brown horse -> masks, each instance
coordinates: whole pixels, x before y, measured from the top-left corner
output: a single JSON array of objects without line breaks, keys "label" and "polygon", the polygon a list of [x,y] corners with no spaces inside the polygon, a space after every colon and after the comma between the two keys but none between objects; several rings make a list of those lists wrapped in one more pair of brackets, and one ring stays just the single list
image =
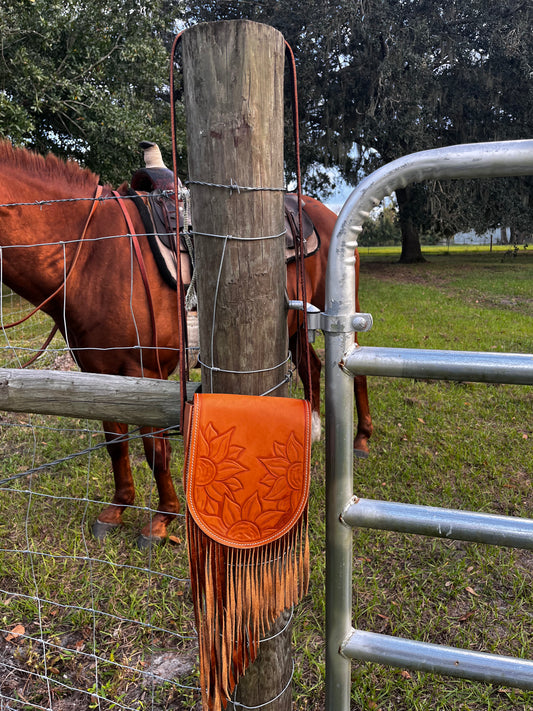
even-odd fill
[{"label": "brown horse", "polygon": [[[97,176],[73,163],[64,163],[53,156],[43,157],[0,141],[0,256],[3,282],[24,298],[50,315],[60,330],[81,370],[88,372],[166,379],[178,363],[177,310],[176,294],[160,277],[150,246],[145,240],[139,239],[139,257],[134,250],[121,206],[109,186],[99,187]],[[158,510],[142,530],[139,543],[144,546],[166,537],[168,526],[180,509],[169,467],[170,449],[168,441],[148,426],[141,429],[147,462],[153,471],[159,495]],[[128,455],[127,424],[104,422],[104,431],[114,473],[115,491],[111,504],[102,510],[92,532],[99,538],[121,524],[123,510],[134,503],[135,489]],[[309,281],[308,300],[323,310],[325,266],[335,215],[315,200],[305,198],[305,209],[316,224],[322,240],[322,250],[305,260]],[[365,385],[361,379],[355,386],[358,398],[359,426],[354,446],[365,454],[371,429]],[[141,218],[131,200],[122,200],[135,233],[145,234]],[[319,401],[320,361],[313,352],[311,365],[316,407]],[[294,266],[288,265],[288,298],[296,298]],[[298,337],[295,315],[288,316],[293,350]],[[150,297],[145,288],[141,263],[150,286]],[[158,306],[151,315],[150,302]],[[126,191],[125,184],[118,191],[122,196]]]},{"label": "brown horse", "polygon": [[[72,163],[65,163],[52,156],[45,158],[2,142],[0,146],[0,241],[3,282],[24,298],[50,315],[59,328],[80,368],[88,372],[166,379],[175,368],[178,360],[176,317],[176,293],[161,280],[148,243],[140,238],[140,249],[150,287],[152,303],[157,305],[155,323],[157,350],[153,347],[153,325],[137,257],[132,250],[123,212],[109,187],[98,187],[98,176]],[[142,530],[140,543],[165,538],[168,525],[180,510],[169,467],[170,450],[168,441],[147,426],[141,430],[147,462],[153,470],[159,496],[158,511]],[[105,435],[114,473],[115,491],[111,504],[100,513],[92,532],[99,537],[120,524],[125,507],[133,504],[135,492],[128,453],[127,424],[103,422]],[[145,233],[138,211],[130,200],[123,200],[136,232]]]},{"label": "brown horse", "polygon": [[[320,249],[313,254],[305,258],[306,286],[307,301],[323,312],[325,308],[325,287],[326,267],[331,237],[336,220],[337,215],[316,199],[303,195],[303,210],[309,216],[320,238]],[[305,397],[311,400],[313,407],[313,427],[320,426],[320,384],[321,362],[314,349],[310,347],[311,388],[312,392],[308,392],[307,360],[303,355],[303,328],[298,326],[298,313],[291,310],[288,317],[289,335],[289,348],[297,362],[298,371],[304,385]],[[358,418],[357,430],[354,442],[354,455],[364,458],[368,453],[368,440],[373,432],[368,399],[366,376],[355,376],[354,381],[355,400]],[[297,271],[294,261],[287,264],[287,289],[289,299],[297,299]],[[359,282],[359,255],[356,249],[356,308],[359,312],[358,286]]]}]

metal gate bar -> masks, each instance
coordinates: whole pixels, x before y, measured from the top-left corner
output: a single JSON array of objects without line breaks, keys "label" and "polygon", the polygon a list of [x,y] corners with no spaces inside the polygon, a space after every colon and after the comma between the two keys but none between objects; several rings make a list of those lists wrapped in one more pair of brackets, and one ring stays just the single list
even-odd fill
[{"label": "metal gate bar", "polygon": [[[350,371],[362,372],[362,361],[373,354],[371,349],[354,349],[353,325],[340,328],[339,324],[353,324],[355,310],[355,246],[364,221],[372,209],[398,188],[424,180],[490,177],[533,174],[533,140],[455,146],[412,154],[384,166],[363,180],[351,194],[338,217],[330,244],[326,283],[326,306],[324,315],[326,392],[326,619],[326,711],[350,711],[351,656],[368,659],[375,654],[376,661],[385,661],[379,652],[374,633],[354,632],[352,626],[352,530],[342,519],[353,502],[353,381]],[[435,354],[425,354],[414,367],[408,364],[397,348],[379,355],[385,357],[385,366],[395,377],[446,377],[464,380],[475,379],[463,353],[458,356],[460,363],[457,370],[448,351],[446,359],[449,371],[436,362]],[[490,679],[517,686],[533,683],[533,662],[499,657],[497,664],[505,673]],[[446,673],[460,669],[470,678],[481,669],[481,664],[467,661],[473,659],[472,654],[461,650],[452,650],[450,666],[444,663],[448,648],[436,646]],[[425,644],[392,638],[390,645],[401,649],[401,667],[420,664],[428,650]],[[488,354],[497,358],[486,369],[498,372],[498,382],[507,377],[505,361],[496,354]],[[481,377],[485,365],[475,367]],[[439,671],[431,660],[429,670]],[[336,323],[335,330],[327,325]]]},{"label": "metal gate bar", "polygon": [[533,520],[523,518],[427,506],[374,500],[354,497],[341,516],[342,522],[351,527],[358,527],[417,534],[434,537],[490,544],[533,551]]},{"label": "metal gate bar", "polygon": [[414,641],[370,632],[353,630],[349,638],[341,647],[341,653],[349,658],[391,665],[397,667],[470,679],[512,686],[519,688],[533,690],[533,661],[517,659],[512,657],[471,651],[447,646]]},{"label": "metal gate bar", "polygon": [[440,379],[475,382],[533,385],[533,355],[483,352],[478,352],[376,347],[360,347],[356,346],[344,357],[343,366],[350,374],[379,375],[391,377]]}]

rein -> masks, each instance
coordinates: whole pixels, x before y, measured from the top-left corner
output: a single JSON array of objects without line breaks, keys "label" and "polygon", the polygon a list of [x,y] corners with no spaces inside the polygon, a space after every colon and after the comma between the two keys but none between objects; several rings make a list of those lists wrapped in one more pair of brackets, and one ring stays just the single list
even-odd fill
[{"label": "rein", "polygon": [[157,331],[155,313],[147,272],[139,241],[129,213],[126,208],[122,200],[122,196],[116,191],[111,192],[117,200],[125,219],[126,223],[134,248],[142,279],[144,285],[147,298],[150,315],[152,331],[152,341],[154,345],[159,378],[163,379],[162,371],[157,346]]},{"label": "rein", "polygon": [[[311,361],[307,313],[307,302],[306,279],[304,259],[305,258],[303,238],[302,187],[300,160],[299,122],[298,99],[296,66],[294,54],[289,44],[285,40],[285,47],[290,66],[291,86],[293,94],[292,108],[293,112],[293,127],[295,151],[297,189],[299,233],[295,238],[295,257],[299,286],[303,303],[303,325],[305,344],[305,353],[307,377],[307,385],[310,401],[312,401],[312,394]],[[316,404],[311,402],[312,407]]]},{"label": "rein", "polygon": [[[184,426],[185,420],[185,411],[187,396],[185,384],[188,380],[188,360],[186,356],[187,338],[187,327],[185,303],[181,270],[178,265],[177,274],[177,303],[178,325],[179,357],[180,403],[180,429],[183,434],[185,430]],[[175,36],[171,50],[169,83],[170,87],[170,105],[172,141],[172,150],[174,185],[174,196],[177,216],[179,212],[179,198],[177,164],[177,143],[176,139],[174,73],[175,53],[183,35],[183,31]],[[179,249],[179,239],[176,239],[177,249]],[[179,252],[177,258],[179,266]]]},{"label": "rein", "polygon": [[[74,258],[63,281],[55,291],[23,318],[15,322],[2,326],[3,329],[11,328],[22,324],[39,311],[46,305],[64,289],[68,280],[73,272],[81,251],[82,244],[85,238],[91,220],[93,216],[103,191],[102,185],[97,185],[91,208],[80,237]],[[57,324],[55,324],[45,342],[38,351],[36,355],[22,365],[23,369],[37,360],[47,347],[58,330]]]}]

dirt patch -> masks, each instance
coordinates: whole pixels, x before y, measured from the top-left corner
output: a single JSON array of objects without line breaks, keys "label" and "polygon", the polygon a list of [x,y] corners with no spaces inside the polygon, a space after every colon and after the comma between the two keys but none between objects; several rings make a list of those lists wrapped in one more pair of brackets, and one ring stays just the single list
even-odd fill
[{"label": "dirt patch", "polygon": [[[474,265],[468,261],[460,262],[446,260],[441,262],[433,261],[411,264],[401,264],[397,262],[371,261],[363,261],[360,268],[361,280],[364,281],[365,275],[383,281],[392,282],[396,284],[432,287],[444,292],[450,296],[461,296],[467,303],[509,311],[519,311],[523,313],[533,313],[533,299],[528,295],[522,294],[518,296],[505,293],[485,293],[483,284],[471,284],[471,278],[472,270]],[[482,268],[487,277],[487,284],[492,275],[496,278],[501,278],[503,266],[499,263],[484,263]]]},{"label": "dirt patch", "polygon": [[450,280],[450,273],[443,272],[441,268],[431,263],[419,263],[411,265],[405,265],[397,263],[392,263],[369,262],[361,265],[361,277],[363,280],[365,274],[377,279],[395,283],[437,287],[435,288],[444,289],[448,288]]},{"label": "dirt patch", "polygon": [[52,365],[52,369],[62,371],[71,371],[77,369],[76,363],[68,352],[62,354],[55,357]]},{"label": "dirt patch", "polygon": [[143,682],[143,686],[152,686],[152,680],[154,684],[159,685],[170,679],[187,677],[194,672],[196,661],[196,651],[186,653],[180,653],[173,651],[168,651],[157,654],[152,657],[150,665],[146,670],[146,676]]},{"label": "dirt patch", "polygon": [[460,265],[454,265],[453,270],[443,271],[442,265],[431,262],[423,262],[412,264],[405,264],[375,261],[377,262],[362,262],[360,269],[361,274],[367,274],[375,278],[384,280],[410,284],[421,284],[440,288],[448,285],[452,277],[462,276],[472,269],[468,264]]},{"label": "dirt patch", "polygon": [[[98,696],[95,691],[95,657],[91,654],[74,654],[78,649],[82,650],[85,645],[71,647],[75,637],[79,640],[79,635],[73,634],[65,635],[62,640],[69,643],[63,650],[63,654],[47,652],[45,665],[40,642],[23,636],[7,642],[5,634],[0,637],[0,698],[12,700],[14,708],[50,706],[53,711],[87,711],[97,704],[100,709],[116,708],[115,697],[120,698],[130,706],[140,702],[147,703],[156,711],[167,709],[194,708],[194,677],[196,666],[196,649],[178,651],[174,649],[164,650],[152,655],[141,675],[133,670],[124,676],[119,689],[107,689],[105,665],[100,664],[100,687]],[[180,691],[186,682],[192,696],[183,708],[177,701],[180,697]]]}]

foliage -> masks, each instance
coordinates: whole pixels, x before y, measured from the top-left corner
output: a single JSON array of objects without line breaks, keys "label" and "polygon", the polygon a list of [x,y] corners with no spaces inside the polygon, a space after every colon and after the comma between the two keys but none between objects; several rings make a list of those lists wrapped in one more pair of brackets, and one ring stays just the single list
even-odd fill
[{"label": "foliage", "polygon": [[[351,185],[377,166],[418,150],[459,143],[524,138],[531,132],[533,49],[531,4],[522,0],[506,0],[492,5],[480,0],[394,0],[386,3],[346,0],[311,0],[305,3],[271,0],[254,3],[241,0],[210,0],[204,3],[176,3],[160,0],[148,4],[137,0],[15,0],[0,6],[1,57],[0,64],[0,135],[20,144],[74,158],[114,182],[128,176],[127,169],[138,167],[138,141],[149,138],[160,143],[168,163],[170,138],[168,82],[169,48],[179,20],[189,22],[247,18],[277,26],[294,50],[298,66],[300,119],[302,126],[301,159],[308,191],[325,193],[333,187],[330,168],[336,168]],[[502,224],[519,233],[530,233],[533,182],[529,177],[469,182],[413,185],[398,197],[404,246],[415,258],[419,232],[433,231],[445,237],[462,228],[482,230]],[[287,172],[294,174],[291,119],[287,119]],[[177,134],[181,161],[185,160],[183,117],[179,109]]]},{"label": "foliage", "polygon": [[367,219],[363,225],[363,230],[358,240],[359,246],[388,245],[394,245],[401,244],[401,234],[396,209],[391,206],[385,206],[376,219],[371,218]]},{"label": "foliage", "polygon": [[[381,210],[377,216],[368,218],[363,224],[363,230],[358,239],[358,243],[360,247],[394,246],[402,244],[402,237],[397,207],[390,205],[386,205]],[[435,232],[429,231],[422,234],[420,238],[421,245],[435,245],[443,243],[443,237]]]},{"label": "foliage", "polygon": [[140,140],[157,140],[168,151],[170,143],[170,118],[168,88],[169,59],[168,41],[179,12],[179,4],[157,0],[147,3],[131,0],[13,0],[0,6],[0,33],[2,37],[2,54],[0,64],[0,135],[15,143],[31,147],[41,153],[50,152],[75,159],[102,175],[105,180],[117,182],[127,177],[126,167],[136,168],[139,156],[138,145]]},{"label": "foliage", "polygon": [[[253,3],[231,0],[212,0],[201,5],[189,4],[189,22],[243,17],[275,25],[292,46],[298,62],[300,115],[303,129],[302,164],[305,172],[317,164],[338,167],[349,183],[355,184],[363,173],[412,152],[459,143],[524,138],[531,136],[533,45],[531,4],[522,0],[504,0],[498,3],[487,3],[483,0],[392,0],[388,2],[341,0],[314,0],[300,4],[282,0]],[[410,238],[415,248],[419,230],[435,229],[440,235],[471,227],[481,231],[500,223],[525,230],[524,221],[531,227],[531,180],[516,179],[471,185],[456,184],[411,186],[399,203],[401,214],[409,208],[412,215],[401,219],[404,244]]]}]

